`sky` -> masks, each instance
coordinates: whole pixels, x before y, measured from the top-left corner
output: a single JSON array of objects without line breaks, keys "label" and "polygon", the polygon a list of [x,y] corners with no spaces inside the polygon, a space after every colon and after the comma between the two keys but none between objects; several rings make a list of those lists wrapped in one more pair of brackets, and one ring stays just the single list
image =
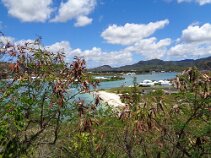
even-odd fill
[{"label": "sky", "polygon": [[103,65],[110,65],[114,67],[132,64],[142,60],[156,59],[171,60],[196,59],[211,56],[211,0],[0,0],[0,31],[4,33],[7,40],[16,43],[33,40],[40,36],[42,37],[42,42],[48,50],[55,52],[60,51],[66,52],[66,62],[71,62],[74,56],[78,56],[86,59],[87,63],[87,67],[95,67]]}]

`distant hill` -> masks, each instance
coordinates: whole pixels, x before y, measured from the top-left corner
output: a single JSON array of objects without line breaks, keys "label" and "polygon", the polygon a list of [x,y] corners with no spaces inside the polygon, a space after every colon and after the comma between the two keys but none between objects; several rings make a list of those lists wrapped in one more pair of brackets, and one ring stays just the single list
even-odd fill
[{"label": "distant hill", "polygon": [[190,67],[195,66],[201,70],[211,70],[211,57],[206,57],[208,58],[203,58],[195,60],[191,59],[187,59],[179,61],[164,61],[159,59],[155,59],[144,61],[140,61],[137,63],[131,65],[127,65],[116,68],[115,68],[110,67],[112,66],[106,65],[91,69],[89,69],[89,71],[98,72],[115,72],[134,71],[144,72],[155,71],[181,71],[188,67]]},{"label": "distant hill", "polygon": [[95,68],[89,70],[93,71],[113,71],[113,68],[111,66],[107,65],[105,65]]}]

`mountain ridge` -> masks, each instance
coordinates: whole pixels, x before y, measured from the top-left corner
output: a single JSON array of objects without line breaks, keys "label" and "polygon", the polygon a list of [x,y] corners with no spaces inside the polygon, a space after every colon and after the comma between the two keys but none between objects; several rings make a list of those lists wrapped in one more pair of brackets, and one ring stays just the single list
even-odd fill
[{"label": "mountain ridge", "polygon": [[198,69],[203,70],[211,70],[211,56],[209,57],[197,59],[186,59],[178,61],[166,61],[158,59],[153,59],[145,61],[140,61],[136,63],[130,65],[126,65],[118,67],[112,67],[109,65],[102,65],[102,66],[90,69],[89,70],[89,71],[98,72],[103,72],[128,71],[139,71],[143,72],[154,71],[181,71],[188,67],[196,66]]}]

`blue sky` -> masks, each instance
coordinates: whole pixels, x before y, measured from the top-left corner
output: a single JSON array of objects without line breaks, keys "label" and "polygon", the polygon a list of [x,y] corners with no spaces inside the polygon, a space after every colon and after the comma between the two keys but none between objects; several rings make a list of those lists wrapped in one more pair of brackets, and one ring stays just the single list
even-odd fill
[{"label": "blue sky", "polygon": [[87,61],[89,67],[93,67],[108,64],[113,66],[117,66],[134,63],[141,60],[146,60],[156,58],[167,60],[177,60],[189,58],[193,59],[210,56],[211,52],[211,0],[62,0],[19,0],[19,4],[16,0],[1,0],[0,7],[0,30],[12,41],[16,43],[27,40],[33,40],[38,36],[42,36],[43,42],[48,50],[57,51],[65,51],[67,61],[71,60],[74,55],[84,57]]}]

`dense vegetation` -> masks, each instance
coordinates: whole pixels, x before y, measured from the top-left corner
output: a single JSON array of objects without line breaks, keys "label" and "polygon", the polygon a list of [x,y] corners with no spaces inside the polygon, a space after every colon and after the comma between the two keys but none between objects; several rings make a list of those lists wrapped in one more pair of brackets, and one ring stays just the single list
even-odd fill
[{"label": "dense vegetation", "polygon": [[65,63],[63,54],[59,53],[51,53],[41,47],[39,40],[32,43],[26,43],[23,45],[15,46],[10,43],[1,46],[1,54],[8,54],[17,59],[9,67],[10,80],[0,79],[0,157],[6,158],[9,157],[69,157],[88,158],[103,157],[122,158],[127,157],[131,158],[144,157],[203,157],[208,158],[211,154],[211,117],[210,76],[200,73],[196,68],[189,68],[174,81],[181,93],[176,94],[166,95],[160,89],[144,96],[139,95],[135,80],[130,95],[122,95],[122,101],[126,103],[126,106],[121,108],[114,108],[107,105],[102,105],[98,96],[90,103],[79,99],[75,100],[75,96],[81,92],[88,93],[90,88],[97,85],[85,74],[85,61],[76,57],[71,64]]}]

